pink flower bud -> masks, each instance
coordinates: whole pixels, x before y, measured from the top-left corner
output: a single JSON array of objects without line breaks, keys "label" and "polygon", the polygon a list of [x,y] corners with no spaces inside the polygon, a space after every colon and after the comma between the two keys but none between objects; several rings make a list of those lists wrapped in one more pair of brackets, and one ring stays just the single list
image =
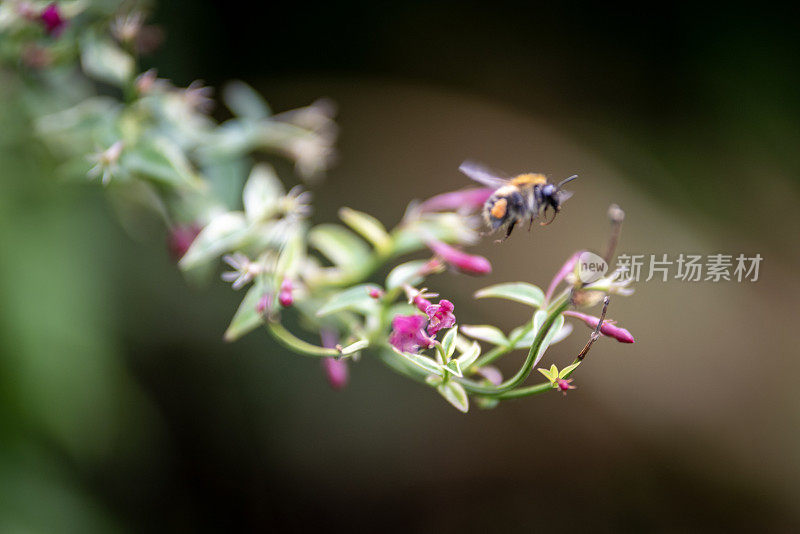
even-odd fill
[{"label": "pink flower bud", "polygon": [[568,390],[576,389],[577,388],[570,383],[574,380],[572,379],[558,379],[555,383],[555,387],[560,391],[562,391],[565,396]]},{"label": "pink flower bud", "polygon": [[571,256],[563,265],[553,278],[546,293],[546,300],[549,301],[558,285],[562,282],[567,275],[574,270],[576,264],[580,256],[585,251],[578,251]]},{"label": "pink flower bud", "polygon": [[423,202],[419,208],[421,212],[466,210],[473,211],[481,208],[494,191],[494,189],[488,188],[471,188],[458,191],[450,192],[434,196]]},{"label": "pink flower bud", "polygon": [[56,37],[61,33],[66,25],[66,21],[62,17],[59,9],[56,3],[51,3],[40,13],[40,19],[44,28],[46,33],[51,36]]},{"label": "pink flower bud", "polygon": [[186,226],[176,226],[171,229],[168,236],[168,248],[171,256],[176,262],[184,256],[199,233],[202,228],[198,225],[194,223]]},{"label": "pink flower bud", "polygon": [[432,240],[426,243],[429,248],[444,261],[458,270],[464,273],[481,275],[490,273],[492,269],[489,260],[481,256],[468,254],[442,242],[436,240]]},{"label": "pink flower bud", "polygon": [[414,296],[412,301],[415,306],[422,312],[426,313],[428,308],[433,304],[425,298],[421,292]]},{"label": "pink flower bud", "polygon": [[382,290],[375,288],[370,288],[368,291],[369,296],[374,299],[377,300],[383,297],[384,293]]},{"label": "pink flower bud", "polygon": [[[614,325],[615,321],[611,321],[607,319],[603,321],[600,331],[603,335],[613,338],[622,343],[634,343],[634,339],[629,331],[620,327]],[[564,314],[581,320],[588,326],[593,329],[596,328],[600,320],[598,317],[572,311],[566,311]]]},{"label": "pink flower bud", "polygon": [[434,257],[425,263],[421,268],[419,272],[420,276],[425,277],[429,276],[429,275],[438,273],[443,271],[445,267],[444,263],[439,259]]},{"label": "pink flower bud", "polygon": [[[335,390],[339,390],[343,388],[347,385],[349,376],[349,368],[346,360],[338,360],[335,358],[330,357],[328,358],[323,358],[321,362],[326,378],[330,386]],[[323,347],[332,348],[337,347],[338,341],[338,334],[335,330],[321,329],[320,334]]]},{"label": "pink flower bud", "polygon": [[292,296],[293,285],[291,279],[285,277],[281,284],[278,299],[282,307],[286,308],[292,306],[293,302],[293,294]]},{"label": "pink flower bud", "polygon": [[341,390],[347,385],[349,376],[349,369],[346,360],[338,360],[332,357],[322,358],[322,364],[325,374],[327,380],[332,389],[337,390]]}]

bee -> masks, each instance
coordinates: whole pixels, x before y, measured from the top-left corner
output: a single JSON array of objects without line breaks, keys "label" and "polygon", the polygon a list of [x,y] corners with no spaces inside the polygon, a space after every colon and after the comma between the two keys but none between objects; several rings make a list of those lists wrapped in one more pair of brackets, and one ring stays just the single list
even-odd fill
[{"label": "bee", "polygon": [[577,175],[570,176],[557,184],[549,184],[544,174],[526,173],[511,177],[502,177],[480,164],[466,160],[460,165],[459,170],[473,180],[496,189],[494,193],[488,198],[483,207],[483,217],[493,232],[505,227],[505,235],[502,241],[508,238],[519,221],[529,220],[528,230],[530,230],[534,220],[541,215],[546,219],[548,209],[553,208],[553,217],[540,224],[544,226],[552,223],[565,201],[572,196],[572,192],[562,190],[563,185],[577,178]]}]

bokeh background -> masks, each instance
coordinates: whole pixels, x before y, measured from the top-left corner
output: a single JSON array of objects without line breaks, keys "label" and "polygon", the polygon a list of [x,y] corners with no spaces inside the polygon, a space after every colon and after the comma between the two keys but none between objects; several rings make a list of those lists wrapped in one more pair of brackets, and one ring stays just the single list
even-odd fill
[{"label": "bokeh background", "polygon": [[[289,2],[254,5],[184,0],[159,3],[152,19],[166,29],[167,42],[149,61],[161,75],[185,84],[199,77],[216,86],[238,77],[260,88],[277,111],[329,96],[339,104],[340,163],[317,189],[316,221],[333,220],[340,204],[377,214],[388,227],[401,218],[406,201],[465,186],[457,166],[468,157],[511,172],[534,170],[560,176],[579,174],[574,197],[553,226],[475,249],[491,258],[495,272],[482,280],[447,274],[435,279],[436,289],[453,298],[461,322],[518,325],[529,311],[521,306],[470,300],[471,291],[494,282],[521,279],[544,285],[568,255],[580,248],[601,249],[608,232],[604,211],[615,201],[628,213],[619,253],[761,254],[764,258],[758,283],[641,282],[634,298],[614,300],[610,314],[637,337],[635,346],[598,342],[577,377],[578,389],[565,398],[554,393],[463,416],[426,389],[367,359],[351,367],[351,384],[341,393],[328,389],[318,362],[283,352],[261,331],[228,345],[221,335],[241,296],[220,283],[199,289],[184,282],[166,252],[163,233],[129,237],[98,189],[53,183],[53,159],[30,139],[14,108],[0,107],[0,334],[0,528],[5,532],[216,532],[342,530],[449,532],[494,531],[793,531],[800,525],[800,398],[795,385],[800,366],[797,349],[800,173],[800,53],[795,10],[759,12],[661,5],[625,10],[568,3],[521,7],[515,3],[425,2],[309,5]],[[559,364],[569,361],[585,340],[581,329],[547,354]]]}]

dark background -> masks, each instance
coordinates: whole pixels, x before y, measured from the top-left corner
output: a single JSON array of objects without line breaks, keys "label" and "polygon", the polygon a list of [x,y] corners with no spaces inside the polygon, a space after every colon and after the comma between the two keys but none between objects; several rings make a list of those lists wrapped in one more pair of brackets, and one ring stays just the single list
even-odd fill
[{"label": "dark background", "polygon": [[[171,263],[160,236],[136,242],[123,233],[99,191],[54,186],[43,175],[14,199],[0,270],[4,300],[0,337],[4,350],[4,427],[8,430],[0,462],[8,524],[40,531],[306,531],[312,528],[427,532],[565,530],[620,531],[791,530],[799,525],[796,503],[800,493],[800,403],[793,380],[800,368],[794,334],[800,286],[792,269],[798,264],[800,103],[797,11],[656,5],[630,9],[572,4],[433,2],[330,4],[173,1],[159,4],[152,19],[166,29],[166,44],[147,61],[180,85],[201,77],[214,87],[238,77],[261,89],[277,112],[329,95],[340,105],[340,163],[318,189],[315,221],[333,220],[341,203],[375,213],[389,226],[399,219],[408,200],[462,187],[464,180],[454,169],[468,156],[511,171],[539,170],[557,175],[581,174],[574,198],[556,225],[530,236],[522,232],[501,247],[487,243],[478,248],[496,267],[489,280],[443,275],[436,289],[454,298],[462,322],[496,322],[508,329],[524,320],[524,307],[470,301],[470,291],[495,282],[520,279],[543,285],[566,257],[577,248],[599,248],[608,232],[603,217],[609,202],[619,202],[628,213],[620,252],[763,254],[762,279],[756,284],[643,283],[631,299],[615,299],[611,314],[638,338],[634,346],[598,343],[569,396],[547,395],[461,416],[430,393],[368,359],[351,368],[351,385],[341,393],[328,390],[317,362],[281,352],[262,331],[229,346],[220,337],[240,297],[220,282],[202,290],[188,286]],[[567,362],[585,341],[580,328],[553,352],[555,362]],[[36,270],[57,257],[61,277],[42,281]]]}]

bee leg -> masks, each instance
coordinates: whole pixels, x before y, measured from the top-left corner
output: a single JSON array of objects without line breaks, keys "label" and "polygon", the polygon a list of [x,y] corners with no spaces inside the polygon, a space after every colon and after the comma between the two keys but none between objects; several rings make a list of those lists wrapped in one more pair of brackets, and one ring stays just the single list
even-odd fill
[{"label": "bee leg", "polygon": [[495,241],[499,243],[506,241],[510,236],[517,222],[518,221],[514,220],[508,226],[505,235],[502,239]]},{"label": "bee leg", "polygon": [[530,233],[534,220],[534,216],[531,216],[529,220],[528,230]]},{"label": "bee leg", "polygon": [[[554,209],[553,211],[553,215],[550,219],[545,222],[540,223],[541,226],[546,226],[552,223],[555,219],[558,212],[558,211]],[[546,208],[544,213],[546,214],[547,208]]]}]

